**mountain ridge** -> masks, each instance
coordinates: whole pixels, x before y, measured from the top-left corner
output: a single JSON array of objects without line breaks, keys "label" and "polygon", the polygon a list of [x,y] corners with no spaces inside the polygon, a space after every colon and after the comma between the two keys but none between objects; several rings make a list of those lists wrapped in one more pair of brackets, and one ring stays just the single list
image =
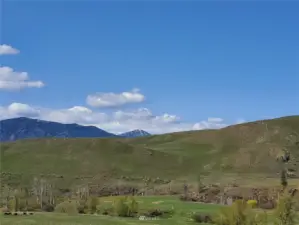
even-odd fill
[{"label": "mountain ridge", "polygon": [[56,122],[36,119],[24,117],[19,117],[15,118],[7,119],[0,121],[0,141],[14,141],[23,139],[40,138],[50,137],[71,138],[89,138],[96,137],[100,138],[113,137],[138,137],[151,135],[148,132],[138,129],[126,132],[119,135],[112,133],[106,131],[97,127],[93,126],[85,126],[74,123],[67,124]]},{"label": "mountain ridge", "polygon": [[0,141],[14,141],[24,139],[30,139],[51,137],[68,138],[88,138],[97,137],[101,138],[112,137],[118,137],[118,135],[111,133],[97,127],[93,126],[85,126],[74,123],[69,124],[65,124],[57,122],[35,119],[24,117],[18,117],[16,118],[6,119],[0,121]]}]

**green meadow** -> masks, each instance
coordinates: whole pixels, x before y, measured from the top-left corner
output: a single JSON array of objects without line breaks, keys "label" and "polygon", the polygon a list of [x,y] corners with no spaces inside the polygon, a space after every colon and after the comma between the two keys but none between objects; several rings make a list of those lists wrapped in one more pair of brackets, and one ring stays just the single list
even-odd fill
[{"label": "green meadow", "polygon": [[[170,218],[161,219],[141,220],[138,218],[124,218],[99,215],[71,215],[56,213],[36,213],[31,216],[1,216],[1,225],[99,225],[97,224],[110,225],[126,224],[131,225],[147,224],[164,225],[173,225],[196,224],[190,219],[192,212],[204,212],[215,213],[222,206],[210,204],[205,204],[189,202],[183,202],[178,199],[178,197],[172,196],[165,196],[161,197],[136,197],[140,210],[157,209],[165,210],[170,209],[174,209],[174,215]],[[100,204],[104,207],[112,206],[113,202],[117,197],[106,197],[104,198],[100,198]]]}]

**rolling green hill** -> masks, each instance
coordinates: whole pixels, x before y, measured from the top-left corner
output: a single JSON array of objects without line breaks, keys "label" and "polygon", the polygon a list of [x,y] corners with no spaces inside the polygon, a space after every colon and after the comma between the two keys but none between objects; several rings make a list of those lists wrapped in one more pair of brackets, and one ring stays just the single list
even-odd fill
[{"label": "rolling green hill", "polygon": [[126,177],[133,179],[140,179],[147,177],[169,179],[176,179],[193,176],[203,173],[208,175],[214,172],[229,173],[242,173],[276,175],[280,170],[280,165],[276,159],[288,152],[292,155],[288,166],[294,175],[298,175],[299,149],[299,116],[291,116],[270,120],[260,121],[231,126],[218,130],[208,130],[183,132],[128,139],[115,138],[57,139],[52,138],[48,139],[25,140],[1,144],[1,165],[2,179],[6,181],[15,179],[21,182],[41,174],[51,177],[60,178],[70,182],[79,182],[83,179],[98,180],[104,177],[108,179]]},{"label": "rolling green hill", "polygon": [[[252,122],[238,125],[231,126],[218,130],[208,130],[184,132],[162,135],[158,135],[149,137],[127,140],[130,144],[162,152],[189,157],[191,161],[198,162],[205,168],[216,169],[220,169],[224,171],[251,172],[272,173],[277,171],[278,165],[276,158],[283,155],[286,150],[291,153],[291,160],[288,165],[294,167],[299,159],[299,116],[291,116],[276,119]],[[190,167],[194,166],[191,162]]]}]

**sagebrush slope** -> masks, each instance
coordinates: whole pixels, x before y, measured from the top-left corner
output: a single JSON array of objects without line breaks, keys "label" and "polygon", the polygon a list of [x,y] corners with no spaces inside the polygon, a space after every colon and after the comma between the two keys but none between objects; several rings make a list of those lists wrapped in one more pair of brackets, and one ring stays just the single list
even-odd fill
[{"label": "sagebrush slope", "polygon": [[190,176],[195,176],[200,173],[210,174],[215,171],[223,173],[228,172],[269,174],[274,175],[280,170],[280,166],[276,159],[285,151],[290,151],[291,159],[288,166],[293,168],[294,174],[298,174],[299,146],[299,116],[294,116],[270,120],[260,121],[231,126],[218,130],[208,130],[184,132],[128,139],[118,138],[105,138],[57,139],[24,140],[1,145],[1,166],[2,172],[19,173],[29,177],[35,174],[54,174],[65,178],[74,179],[79,176],[99,176],[103,174],[116,178],[121,176],[138,177],[159,177],[173,179]]}]

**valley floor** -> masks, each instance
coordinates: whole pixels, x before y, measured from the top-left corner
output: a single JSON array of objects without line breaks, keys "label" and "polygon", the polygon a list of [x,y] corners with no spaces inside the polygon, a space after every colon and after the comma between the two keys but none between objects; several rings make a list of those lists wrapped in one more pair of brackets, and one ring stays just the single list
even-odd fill
[{"label": "valley floor", "polygon": [[[114,217],[99,215],[71,215],[52,213],[36,213],[31,216],[5,216],[1,215],[0,219],[1,225],[95,225],[99,224],[110,225],[137,225],[141,224],[170,225],[176,225],[195,224],[190,220],[190,216],[192,212],[216,212],[221,206],[217,205],[185,202],[180,201],[177,197],[164,196],[166,197],[140,197],[136,198],[139,204],[140,209],[169,209],[173,208],[175,211],[175,215],[168,219],[146,220],[142,221],[137,218],[124,218]],[[113,198],[107,197],[109,198],[101,198],[101,204],[105,205],[109,205],[113,202]]]},{"label": "valley floor", "polygon": [[[107,225],[144,225],[148,224],[157,225],[193,225],[197,224],[190,219],[192,213],[206,213],[213,214],[218,212],[221,208],[226,206],[211,204],[205,204],[193,202],[184,202],[179,200],[177,196],[150,196],[148,197],[136,197],[136,199],[139,204],[139,209],[143,210],[154,209],[174,209],[175,213],[173,217],[169,218],[150,220],[139,220],[139,218],[124,218],[100,215],[70,215],[59,213],[36,213],[33,215],[29,216],[0,215],[0,224],[3,225],[96,225],[100,224]],[[100,204],[103,206],[111,206],[116,197],[105,197],[100,199]],[[268,211],[269,218],[269,222],[272,221],[271,211]]]}]

